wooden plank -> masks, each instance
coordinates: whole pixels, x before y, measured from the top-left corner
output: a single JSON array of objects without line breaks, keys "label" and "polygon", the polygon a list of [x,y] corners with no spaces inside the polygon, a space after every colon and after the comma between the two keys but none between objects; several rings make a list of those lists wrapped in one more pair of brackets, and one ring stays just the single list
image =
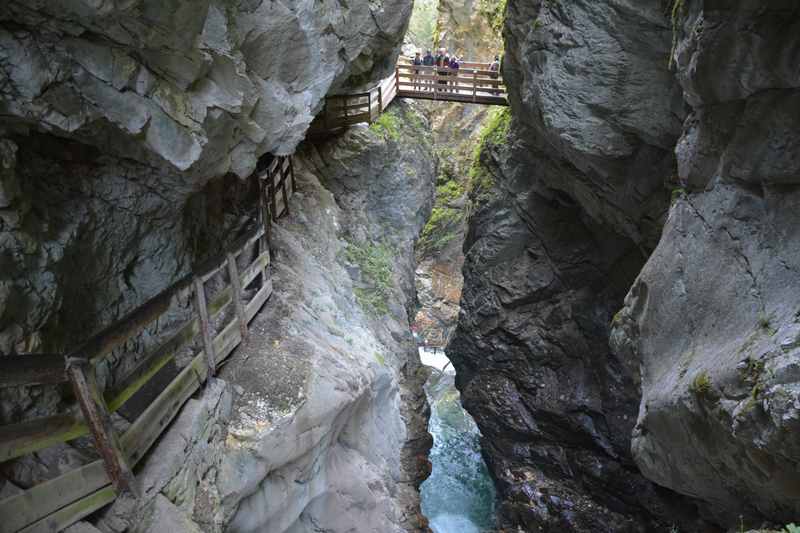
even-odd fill
[{"label": "wooden plank", "polygon": [[20,533],[50,533],[61,531],[71,525],[106,505],[116,500],[117,494],[113,486],[109,485],[86,497],[64,508],[59,510],[46,518],[20,531]]},{"label": "wooden plank", "polygon": [[109,410],[113,413],[122,406],[168,363],[175,358],[176,353],[200,333],[200,319],[194,318],[184,325],[179,331],[163,344],[145,356],[132,371],[116,384],[114,388],[107,392],[105,396],[107,401]]},{"label": "wooden plank", "polygon": [[156,440],[167,425],[171,422],[185,402],[200,386],[207,378],[207,362],[204,350],[194,358],[162,392],[131,426],[122,438],[122,444],[132,464],[138,463]]},{"label": "wooden plank", "polygon": [[249,321],[252,320],[272,293],[273,288],[271,279],[267,279],[261,288],[246,306],[246,313]]},{"label": "wooden plank", "polygon": [[0,514],[3,518],[0,522],[0,533],[13,533],[19,531],[29,524],[34,524],[56,511],[104,487],[111,485],[102,460],[97,460],[93,462],[70,471],[58,477],[44,482],[33,487],[22,493],[0,501]]},{"label": "wooden plank", "polygon": [[197,274],[196,272],[195,277],[200,279],[202,282],[206,282],[212,278],[220,274],[225,266],[225,262],[222,262],[204,272]]},{"label": "wooden plank", "polygon": [[195,291],[195,305],[196,311],[200,319],[200,326],[204,349],[206,356],[209,375],[214,376],[216,369],[211,333],[211,329],[206,302],[204,283],[201,279],[196,278],[194,283]]},{"label": "wooden plank", "polygon": [[64,356],[60,354],[27,354],[23,355],[0,355],[0,388],[30,385],[59,384],[67,381]]},{"label": "wooden plank", "polygon": [[14,424],[0,426],[0,463],[56,444],[74,439],[88,433],[88,428],[82,421],[69,414],[64,414],[41,418]]},{"label": "wooden plank", "polygon": [[242,292],[241,281],[236,260],[233,254],[229,253],[227,257],[229,276],[232,288],[232,297],[235,313],[239,326],[242,339],[247,339],[248,335],[248,327],[242,300]]},{"label": "wooden plank", "polygon": [[243,287],[247,287],[270,263],[270,258],[269,251],[267,250],[259,256],[255,261],[242,272],[241,277]]},{"label": "wooden plank", "polygon": [[68,359],[67,372],[71,381],[82,412],[94,439],[95,447],[103,459],[108,475],[118,492],[126,492],[137,493],[134,476],[120,447],[110,416],[95,380],[94,369],[87,359]]},{"label": "wooden plank", "polygon": [[217,357],[216,361],[217,365],[227,358],[234,349],[241,343],[242,338],[236,322],[231,321],[226,326],[215,339],[215,353]]},{"label": "wooden plank", "polygon": [[139,333],[157,318],[169,309],[173,298],[179,290],[188,285],[187,280],[182,280],[137,308],[121,320],[109,326],[73,352],[94,361],[103,357],[135,335]]}]

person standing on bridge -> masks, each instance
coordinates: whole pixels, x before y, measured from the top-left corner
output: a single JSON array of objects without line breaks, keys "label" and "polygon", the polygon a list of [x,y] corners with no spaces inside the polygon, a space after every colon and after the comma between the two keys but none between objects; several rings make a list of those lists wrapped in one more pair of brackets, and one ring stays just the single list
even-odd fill
[{"label": "person standing on bridge", "polygon": [[455,55],[453,55],[449,63],[450,74],[448,74],[454,78],[450,83],[452,87],[450,92],[458,92],[458,89],[456,87],[458,84],[457,76],[458,77],[460,65],[458,57]]},{"label": "person standing on bridge", "polygon": [[[446,48],[440,48],[439,53],[436,58],[437,73],[440,78],[437,82],[437,85],[445,85],[446,87],[447,81],[443,78],[447,76],[448,72],[450,58],[447,54]],[[437,87],[435,90],[443,90]]]},{"label": "person standing on bridge", "polygon": [[[499,56],[500,55],[496,55],[493,62],[489,65],[490,76],[493,80],[497,80],[499,76],[500,65]],[[496,95],[499,94],[498,85],[497,81],[492,82],[493,89],[494,88],[492,92]]]},{"label": "person standing on bridge", "polygon": [[[413,87],[415,91],[420,91],[422,88],[420,84],[420,69],[413,69]],[[422,66],[423,62],[419,52],[416,52],[412,64],[417,67]]]},{"label": "person standing on bridge", "polygon": [[[430,49],[428,49],[423,59],[423,66],[427,67],[433,67],[435,60],[432,54]],[[424,85],[429,86],[434,82],[429,78],[424,79]],[[433,75],[433,68],[429,69],[424,69],[423,72],[427,75]],[[426,87],[426,90],[431,90],[431,87]]]}]

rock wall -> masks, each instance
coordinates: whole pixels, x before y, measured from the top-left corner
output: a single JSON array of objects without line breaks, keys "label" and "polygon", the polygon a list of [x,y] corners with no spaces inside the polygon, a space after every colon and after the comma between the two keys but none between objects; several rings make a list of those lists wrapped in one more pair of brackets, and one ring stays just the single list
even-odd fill
[{"label": "rock wall", "polygon": [[635,459],[644,474],[660,484],[701,500],[703,509],[723,525],[735,527],[744,515],[745,524],[757,525],[766,520],[784,524],[800,517],[800,450],[797,439],[800,428],[800,324],[798,304],[800,219],[797,213],[800,200],[800,77],[795,64],[800,45],[800,8],[791,2],[739,2],[735,6],[702,1],[681,3],[675,10],[676,46],[673,57],[679,81],[691,110],[676,148],[679,177],[685,188],[677,193],[660,242],[628,294],[611,339],[618,354],[641,366],[642,398],[632,444]]},{"label": "rock wall", "polygon": [[481,158],[484,187],[478,191],[465,245],[464,289],[459,325],[448,349],[457,370],[457,381],[466,407],[474,416],[484,437],[484,453],[499,490],[501,525],[532,531],[662,531],[675,524],[694,532],[698,526],[690,505],[644,478],[633,461],[629,447],[639,399],[635,369],[609,351],[608,339],[612,317],[649,253],[656,244],[669,199],[668,185],[674,172],[673,147],[679,135],[683,113],[678,86],[666,68],[671,40],[670,24],[660,2],[511,2],[506,13],[503,74],[508,85],[513,121],[490,136]]},{"label": "rock wall", "polygon": [[[66,349],[176,281],[218,244],[213,224],[205,224],[197,196],[209,180],[229,174],[247,178],[261,155],[292,153],[330,90],[379,78],[392,66],[410,14],[410,0],[341,3],[304,1],[290,3],[250,1],[133,0],[90,3],[66,0],[56,2],[3,2],[0,11],[0,134],[3,172],[0,181],[0,234],[3,249],[0,282],[0,353]],[[219,186],[204,201],[220,203],[225,186]],[[69,274],[83,268],[90,274],[77,281]],[[71,317],[80,317],[80,328],[68,323]],[[98,255],[96,264],[87,264],[90,255]],[[82,305],[72,305],[79,292]],[[229,219],[225,231],[236,225]]]},{"label": "rock wall", "polygon": [[797,72],[789,66],[797,50],[798,7],[790,3],[634,2],[509,2],[505,21],[506,54],[503,69],[514,117],[507,136],[489,141],[481,156],[487,187],[469,221],[460,323],[449,349],[464,402],[482,429],[485,455],[500,492],[502,524],[533,531],[716,531],[720,527],[753,526],[797,520],[797,448],[790,435],[797,431],[798,401],[796,296],[791,288],[797,285],[795,182],[800,168],[796,138]]},{"label": "rock wall", "polygon": [[271,229],[273,295],[250,326],[250,338],[234,352],[197,401],[189,402],[137,473],[145,495],[141,501],[117,500],[93,525],[105,532],[134,530],[143,533],[174,531],[309,533],[317,531],[428,532],[419,508],[418,488],[429,472],[427,453],[433,441],[427,431],[428,407],[423,387],[429,371],[421,366],[409,323],[416,305],[414,286],[414,243],[431,209],[436,165],[424,117],[398,101],[389,112],[391,127],[354,127],[340,137],[322,143],[305,144],[295,159],[298,190],[291,201],[291,214]]}]

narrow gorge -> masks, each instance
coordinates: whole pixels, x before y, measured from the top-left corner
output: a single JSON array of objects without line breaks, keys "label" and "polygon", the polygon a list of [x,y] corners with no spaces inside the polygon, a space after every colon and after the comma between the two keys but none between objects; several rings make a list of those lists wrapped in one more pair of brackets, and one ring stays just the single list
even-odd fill
[{"label": "narrow gorge", "polygon": [[800,8],[796,0],[40,0],[0,4],[0,532],[139,533],[798,533],[800,527]]}]

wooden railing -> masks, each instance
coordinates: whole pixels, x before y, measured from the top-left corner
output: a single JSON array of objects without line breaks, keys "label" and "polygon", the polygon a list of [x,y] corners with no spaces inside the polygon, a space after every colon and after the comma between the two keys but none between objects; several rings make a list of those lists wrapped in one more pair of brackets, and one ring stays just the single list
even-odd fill
[{"label": "wooden railing", "polygon": [[490,70],[488,64],[472,63],[465,63],[458,69],[443,67],[403,64],[397,64],[396,72],[399,97],[497,105],[508,105],[506,87],[499,72]]},{"label": "wooden railing", "polygon": [[[0,387],[71,383],[78,405],[71,412],[17,423],[0,427],[0,463],[90,434],[101,458],[0,501],[0,533],[58,532],[111,502],[123,491],[138,492],[133,469],[192,395],[248,335],[248,325],[273,292],[268,270],[270,257],[267,239],[270,223],[288,212],[289,200],[295,188],[292,160],[288,157],[275,157],[258,170],[260,212],[256,227],[234,243],[222,257],[175,284],[67,355],[21,355],[0,357]],[[112,352],[140,334],[179,302],[190,300],[194,302],[193,312],[155,349],[148,352],[106,390],[101,390],[96,381],[96,369]],[[119,436],[111,422],[111,415],[137,394],[168,364],[175,363],[177,355],[199,336],[203,347],[148,404],[125,432]],[[213,279],[220,285],[208,299],[207,282]]]},{"label": "wooden railing", "polygon": [[407,58],[401,58],[396,67],[395,72],[369,91],[351,94],[326,96],[324,109],[313,123],[309,131],[310,136],[327,133],[361,123],[373,123],[396,97],[494,105],[508,105],[506,88],[499,72],[490,70],[490,63],[464,62],[458,71],[443,67],[412,66]]},{"label": "wooden railing", "polygon": [[375,87],[366,92],[342,95],[334,95],[326,97],[325,106],[322,113],[322,127],[328,131],[360,123],[371,123],[375,121],[397,95],[396,75],[392,74]]}]

